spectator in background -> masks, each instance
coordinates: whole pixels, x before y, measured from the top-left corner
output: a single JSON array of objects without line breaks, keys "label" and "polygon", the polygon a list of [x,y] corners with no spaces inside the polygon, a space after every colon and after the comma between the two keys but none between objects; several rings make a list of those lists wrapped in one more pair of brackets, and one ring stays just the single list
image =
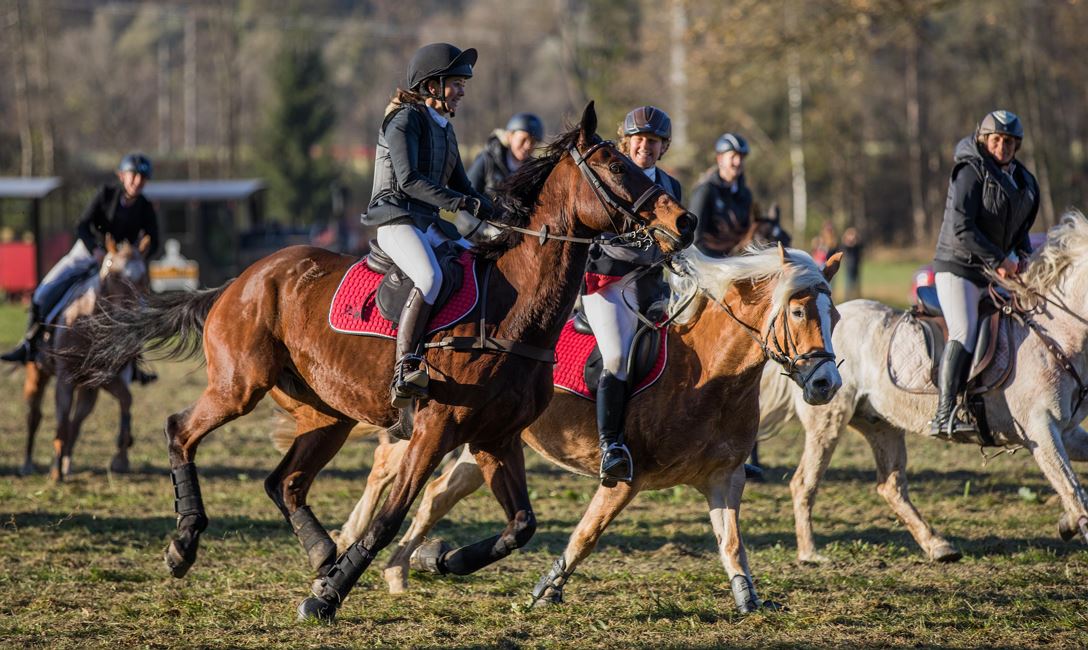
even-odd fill
[{"label": "spectator in background", "polygon": [[544,137],[543,121],[535,114],[522,112],[511,117],[504,130],[496,130],[488,140],[483,151],[477,156],[467,172],[470,182],[476,191],[493,196],[496,187],[506,178],[532,157],[533,150]]},{"label": "spectator in background", "polygon": [[847,301],[860,297],[860,265],[862,253],[862,245],[856,227],[848,227],[843,233],[840,250],[843,252],[842,263],[845,281],[845,297]]},{"label": "spectator in background", "polygon": [[811,254],[814,261],[818,264],[822,266],[826,263],[830,256],[837,252],[839,246],[837,237],[833,223],[829,220],[825,220],[822,225],[820,230],[816,237],[812,240],[811,249]]},{"label": "spectator in background", "polygon": [[749,152],[748,144],[742,136],[732,133],[724,133],[715,143],[716,159],[716,168],[711,168],[694,190],[689,208],[698,218],[695,245],[699,251],[709,256],[718,258],[728,256],[747,233],[751,221],[752,195],[745,182],[744,171],[744,161]]}]

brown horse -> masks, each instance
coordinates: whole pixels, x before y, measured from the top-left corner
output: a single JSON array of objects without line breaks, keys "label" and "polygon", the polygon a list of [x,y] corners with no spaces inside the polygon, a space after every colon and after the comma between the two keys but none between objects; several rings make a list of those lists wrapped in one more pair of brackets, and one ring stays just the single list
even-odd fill
[{"label": "brown horse", "polygon": [[120,421],[116,453],[110,463],[110,471],[121,473],[129,471],[128,448],[132,446],[131,425],[132,396],[129,387],[133,366],[129,364],[93,386],[77,386],[74,381],[75,367],[88,343],[78,327],[80,321],[100,312],[106,303],[131,300],[149,293],[149,282],[145,255],[150,245],[150,237],[144,236],[137,247],[125,241],[118,247],[112,237],[106,236],[107,253],[97,275],[63,311],[57,325],[48,333],[45,353],[27,364],[24,385],[24,398],[27,404],[27,438],[24,461],[19,474],[28,475],[35,471],[32,459],[34,442],[42,417],[41,405],[50,379],[57,376],[55,395],[56,431],[54,442],[54,458],[50,473],[53,480],[60,481],[70,475],[71,455],[83,422],[94,409],[100,387],[112,395],[120,405]]},{"label": "brown horse", "polygon": [[[299,606],[299,617],[330,620],[375,555],[393,540],[415,497],[446,453],[467,442],[509,521],[502,533],[449,553],[442,562],[447,571],[465,575],[506,556],[529,540],[537,526],[529,500],[519,433],[544,410],[551,398],[553,348],[575,300],[588,255],[588,238],[603,231],[633,233],[637,244],[657,243],[666,254],[676,253],[693,239],[695,220],[611,144],[595,136],[597,121],[592,103],[585,109],[580,126],[560,137],[543,156],[523,166],[508,184],[506,236],[479,251],[496,258],[477,321],[458,325],[451,331],[454,339],[480,346],[467,351],[431,347],[426,356],[431,378],[430,399],[419,403],[413,412],[398,413],[389,404],[389,378],[392,374],[393,341],[331,333],[325,318],[339,281],[355,259],[309,247],[291,247],[257,262],[228,285],[186,298],[152,302],[148,311],[115,314],[98,322],[104,345],[92,355],[88,366],[119,353],[130,337],[159,342],[180,332],[191,341],[202,331],[209,385],[195,404],[168,418],[166,428],[178,518],[178,534],[166,551],[166,561],[174,576],[183,576],[195,560],[199,536],[208,524],[200,494],[194,462],[198,445],[207,433],[250,411],[269,390],[296,420],[299,435],[265,484],[267,492],[291,524],[318,575],[312,595]],[[340,448],[357,421],[390,428],[400,419],[415,423],[401,473],[372,525],[337,559],[335,545],[306,505],[306,494],[315,476]]]},{"label": "brown horse", "polygon": [[[753,445],[758,427],[760,378],[769,355],[781,364],[809,404],[827,404],[841,384],[831,346],[831,330],[837,318],[828,282],[839,266],[836,255],[822,272],[805,252],[791,250],[786,254],[770,249],[755,254],[716,260],[691,250],[677,258],[711,299],[700,298],[682,313],[668,341],[668,367],[656,387],[631,399],[625,427],[636,466],[634,483],[599,488],[561,556],[533,592],[536,602],[561,603],[563,587],[577,565],[590,553],[609,524],[639,492],[690,484],[706,497],[720,554],[739,610],[744,614],[763,606],[754,589],[739,529],[739,506],[744,484],[743,462]],[[438,539],[421,546],[428,531],[460,500],[480,487],[486,479],[468,451],[427,488],[417,515],[385,569],[385,577],[394,593],[405,590],[410,557],[415,568],[444,571],[433,559],[446,549]],[[551,462],[579,474],[595,476],[600,462],[594,404],[559,389],[546,412],[523,432],[523,440]],[[349,539],[366,526],[373,504],[408,446],[384,441],[378,448],[366,492],[340,535]],[[674,301],[685,294],[685,280],[672,278]]]}]

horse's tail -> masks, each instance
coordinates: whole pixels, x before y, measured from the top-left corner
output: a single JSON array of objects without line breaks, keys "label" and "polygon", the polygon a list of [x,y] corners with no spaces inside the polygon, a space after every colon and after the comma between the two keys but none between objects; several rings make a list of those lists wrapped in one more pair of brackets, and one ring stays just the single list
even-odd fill
[{"label": "horse's tail", "polygon": [[87,385],[100,385],[111,380],[143,352],[160,359],[187,359],[195,357],[200,351],[205,320],[213,305],[234,280],[230,280],[220,287],[192,292],[153,294],[142,301],[102,302],[94,314],[78,321],[75,326],[88,342],[88,347],[80,350],[81,362],[76,366],[73,378],[77,383]]}]

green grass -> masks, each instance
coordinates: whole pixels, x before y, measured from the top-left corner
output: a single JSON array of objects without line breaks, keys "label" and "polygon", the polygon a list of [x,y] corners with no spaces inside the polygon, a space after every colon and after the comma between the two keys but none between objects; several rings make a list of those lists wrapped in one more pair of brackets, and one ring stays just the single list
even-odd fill
[{"label": "green grass", "polygon": [[[762,445],[769,483],[748,486],[741,523],[760,594],[788,607],[786,611],[737,616],[701,497],[687,486],[641,496],[614,522],[596,550],[570,581],[563,607],[541,611],[524,609],[529,589],[561,551],[596,482],[562,473],[530,454],[530,485],[541,526],[528,548],[472,576],[452,579],[413,575],[413,592],[388,596],[378,571],[386,554],[364,576],[333,627],[297,624],[293,614],[312,577],[288,526],[265,496],[261,482],[279,459],[266,434],[279,423],[269,404],[209,436],[198,458],[210,521],[197,564],[183,581],[168,577],[161,554],[173,530],[172,496],[161,430],[163,418],[196,398],[204,383],[198,364],[159,364],[160,384],[135,390],[133,475],[108,474],[117,411],[110,397],[103,395],[76,450],[74,475],[68,483],[54,486],[45,476],[15,477],[23,449],[21,373],[0,372],[0,461],[0,634],[4,647],[445,647],[1083,647],[1088,644],[1088,611],[1084,606],[1088,557],[1081,543],[1062,544],[1055,531],[1060,506],[1030,458],[1025,453],[985,462],[975,448],[909,439],[912,498],[933,526],[960,546],[966,557],[957,565],[930,565],[874,490],[872,457],[860,436],[848,433],[840,445],[817,503],[815,526],[820,549],[834,561],[826,567],[796,565],[788,480],[801,451],[799,433],[782,434]],[[320,477],[309,498],[316,513],[331,527],[344,520],[363,487],[374,443],[351,442]],[[461,544],[499,532],[504,522],[495,500],[483,490],[459,505],[436,533]],[[0,342],[12,343],[21,331],[21,311],[0,308]],[[48,412],[34,457],[40,471],[49,466],[52,415]],[[1036,500],[1021,498],[1021,487],[1039,495]]]}]

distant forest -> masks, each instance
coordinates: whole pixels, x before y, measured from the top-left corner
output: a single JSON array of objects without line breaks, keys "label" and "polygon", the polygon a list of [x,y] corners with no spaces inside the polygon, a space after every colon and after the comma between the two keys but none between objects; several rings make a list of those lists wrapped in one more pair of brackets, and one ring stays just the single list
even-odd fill
[{"label": "distant forest", "polygon": [[[662,163],[690,189],[713,161],[713,142],[724,130],[742,133],[752,145],[747,176],[761,206],[778,203],[787,223],[812,235],[826,219],[840,228],[856,225],[871,244],[929,247],[940,222],[954,145],[992,108],[1018,112],[1028,132],[1019,156],[1039,178],[1043,197],[1039,227],[1049,225],[1068,206],[1084,207],[1088,174],[1088,58],[1084,48],[1088,2],[1069,0],[369,0],[135,2],[82,0],[0,0],[0,175],[61,175],[76,185],[102,178],[124,151],[140,149],[154,157],[160,178],[267,177],[277,157],[268,144],[284,142],[284,105],[300,92],[322,110],[321,130],[308,126],[317,141],[307,153],[324,184],[332,176],[351,195],[345,211],[359,212],[368,200],[373,146],[385,106],[414,49],[438,39],[480,50],[479,64],[455,123],[466,164],[513,112],[535,111],[554,135],[591,99],[597,101],[604,136],[612,136],[626,110],[648,103],[673,116],[675,140]],[[319,209],[298,209],[299,197],[272,183],[268,213],[299,226],[332,218],[333,202],[321,201]],[[305,73],[292,89],[275,80],[285,55],[317,52],[318,72]]]}]

